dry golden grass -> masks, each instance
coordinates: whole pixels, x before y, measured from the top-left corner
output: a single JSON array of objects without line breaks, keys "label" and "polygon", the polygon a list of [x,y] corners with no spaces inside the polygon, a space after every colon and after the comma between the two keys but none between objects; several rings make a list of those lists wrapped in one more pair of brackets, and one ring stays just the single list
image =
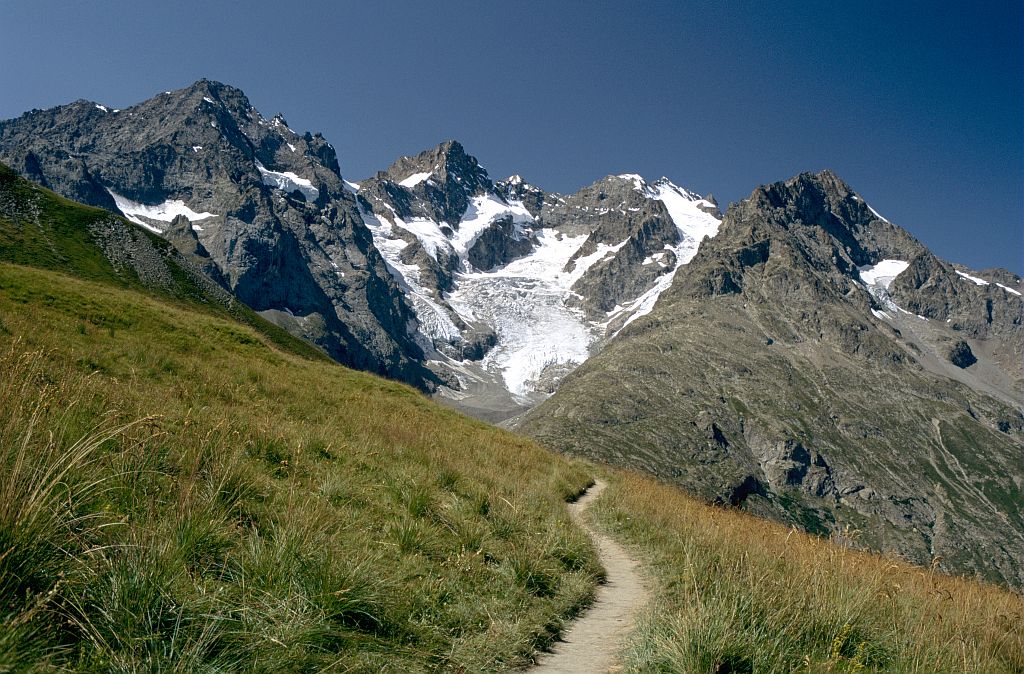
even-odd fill
[{"label": "dry golden grass", "polygon": [[616,473],[612,487],[596,508],[596,518],[650,559],[657,595],[628,650],[628,665],[632,671],[736,672],[843,671],[942,672],[1024,672],[1024,598],[993,585],[950,576],[840,546],[737,511],[706,506],[672,488],[635,474]]},{"label": "dry golden grass", "polygon": [[590,483],[590,470],[523,439],[442,408],[409,387],[279,350],[265,335],[218,315],[124,289],[0,263],[0,640],[0,670],[53,666],[79,670],[486,671],[524,665],[590,597],[599,571],[588,541],[568,520],[563,502]]},{"label": "dry golden grass", "polygon": [[[553,455],[531,442],[441,408],[408,387],[282,351],[260,332],[190,306],[49,272],[2,264],[0,279],[0,670],[63,667],[81,670],[486,671],[522,666],[589,597],[599,571],[586,538],[568,522],[562,503],[590,482],[591,468]],[[1024,600],[1011,592],[850,550],[738,512],[708,507],[646,477],[615,473],[593,516],[647,560],[656,596],[629,648],[626,665],[633,671],[743,672],[991,672],[1024,671]]]}]

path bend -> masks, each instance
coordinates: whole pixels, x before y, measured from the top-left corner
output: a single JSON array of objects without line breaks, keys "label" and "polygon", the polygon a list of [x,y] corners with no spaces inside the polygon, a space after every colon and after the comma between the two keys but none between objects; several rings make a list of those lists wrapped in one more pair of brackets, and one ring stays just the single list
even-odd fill
[{"label": "path bend", "polygon": [[599,586],[593,603],[552,646],[551,652],[540,655],[536,666],[528,670],[532,674],[594,674],[619,671],[621,667],[618,656],[624,645],[625,640],[634,628],[636,615],[649,596],[639,569],[640,563],[613,539],[589,525],[583,515],[608,486],[604,481],[596,480],[594,485],[575,502],[568,506],[572,519],[588,533],[598,551],[600,561],[606,572],[606,582]]}]

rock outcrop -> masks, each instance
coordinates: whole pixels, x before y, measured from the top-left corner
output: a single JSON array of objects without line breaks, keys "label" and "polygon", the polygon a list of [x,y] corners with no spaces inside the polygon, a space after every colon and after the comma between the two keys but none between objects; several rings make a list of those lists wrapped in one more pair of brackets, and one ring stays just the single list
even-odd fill
[{"label": "rock outcrop", "polygon": [[282,116],[265,119],[238,89],[204,79],[184,89],[164,93],[130,108],[116,111],[86,100],[0,122],[0,159],[29,178],[69,198],[124,214],[139,225],[164,234],[244,303],[296,333],[307,337],[340,362],[430,388],[436,379],[422,366],[423,354],[415,339],[415,316],[373,244],[372,236],[360,218],[354,195],[344,186],[333,147],[319,134],[293,132]]}]

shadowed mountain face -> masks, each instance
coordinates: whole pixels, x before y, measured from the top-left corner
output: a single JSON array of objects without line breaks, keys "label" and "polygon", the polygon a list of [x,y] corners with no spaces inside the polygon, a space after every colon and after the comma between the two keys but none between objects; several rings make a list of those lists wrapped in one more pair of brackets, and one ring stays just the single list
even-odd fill
[{"label": "shadowed mountain face", "polygon": [[[230,318],[253,327],[283,349],[313,360],[328,360],[321,351],[260,317],[224,289],[210,274],[208,257],[199,254],[193,232],[191,250],[137,226],[114,214],[64,199],[19,176],[7,166],[0,164],[0,261],[50,270],[137,291],[211,314]],[[111,320],[106,326],[113,332],[117,323]],[[177,219],[170,229],[180,228],[181,222]],[[182,242],[190,235],[183,233],[179,235]],[[87,308],[81,308],[84,317],[90,313]]]},{"label": "shadowed mountain face", "polygon": [[883,219],[831,172],[822,172],[763,187],[728,212],[719,231],[676,276],[651,313],[628,326],[600,352],[566,378],[555,394],[527,415],[519,428],[562,450],[647,471],[712,500],[735,505],[824,534],[853,537],[853,542],[956,572],[973,572],[1024,587],[1024,418],[1021,413],[1021,279],[973,276],[937,259],[905,231]]},{"label": "shadowed mountain face", "polygon": [[333,147],[319,135],[294,133],[280,115],[268,120],[253,108],[240,90],[204,79],[187,88],[162,94],[123,111],[84,101],[0,122],[0,160],[34,181],[76,201],[124,213],[131,221],[162,234],[189,253],[209,259],[208,271],[240,300],[290,331],[309,340],[341,362],[429,388],[434,378],[422,365],[422,353],[413,339],[415,317],[388,271],[358,213],[354,197],[343,185]]}]

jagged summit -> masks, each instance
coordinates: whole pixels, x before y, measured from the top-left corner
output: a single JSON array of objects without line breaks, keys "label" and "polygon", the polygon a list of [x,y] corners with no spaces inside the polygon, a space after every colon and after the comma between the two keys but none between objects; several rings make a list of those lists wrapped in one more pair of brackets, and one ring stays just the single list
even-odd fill
[{"label": "jagged summit", "polygon": [[[707,297],[734,294],[764,302],[816,307],[853,303],[861,314],[887,321],[902,315],[937,321],[973,339],[999,338],[1006,341],[1007,350],[993,355],[1012,379],[1021,380],[1019,358],[1024,352],[1024,335],[1019,283],[1013,275],[990,274],[987,279],[939,259],[909,232],[882,217],[832,171],[801,174],[789,180],[757,188],[751,195],[728,211],[714,245],[702,248],[671,290],[669,296]],[[836,322],[819,310],[799,320],[819,326],[818,339],[834,338],[840,347],[872,353],[877,350],[862,343],[872,332],[849,329],[848,321]],[[787,330],[799,334],[804,328],[793,323]],[[1012,400],[1012,386],[1001,387]]]},{"label": "jagged summit", "polygon": [[[201,79],[185,87],[175,90],[163,91],[140,103],[121,109],[116,109],[99,102],[83,99],[45,109],[34,109],[16,119],[21,119],[42,116],[58,119],[68,110],[74,110],[79,113],[86,112],[100,116],[107,114],[116,115],[121,113],[134,114],[136,110],[153,110],[163,107],[184,107],[186,101],[193,100],[197,102],[205,97],[212,103],[221,103],[248,112],[252,107],[243,91],[235,87],[212,80]],[[0,124],[9,123],[15,120],[0,120]]]},{"label": "jagged summit", "polygon": [[201,79],[188,86],[175,90],[162,92],[143,102],[122,110],[117,114],[154,114],[167,117],[178,115],[183,119],[208,116],[219,117],[226,122],[228,116],[233,117],[235,125],[243,125],[258,113],[242,90],[216,81]]},{"label": "jagged summit", "polygon": [[206,78],[201,78],[191,84],[174,91],[166,92],[164,94],[173,95],[177,93],[188,93],[199,92],[203,94],[219,97],[237,97],[246,98],[245,94],[241,89],[219,81]]},{"label": "jagged summit", "polygon": [[520,202],[534,218],[539,218],[546,204],[557,203],[562,197],[556,193],[547,191],[531,183],[520,175],[516,174],[496,183],[494,188],[508,200]]},{"label": "jagged summit", "polygon": [[[93,105],[72,104],[0,122],[0,159],[26,176],[72,199],[121,213],[139,225],[171,237],[172,242],[209,257],[227,288],[239,299],[296,334],[315,343],[341,362],[429,387],[434,378],[422,367],[422,353],[414,341],[415,319],[373,243],[359,215],[355,200],[342,181],[335,151],[322,136],[292,131],[282,116],[267,118],[254,108],[240,88],[201,79],[188,87],[163,93],[116,113]],[[199,243],[181,234],[181,215],[187,218]]]},{"label": "jagged summit", "polygon": [[240,89],[231,85],[204,77],[197,80],[191,84],[178,90],[179,91],[201,91],[212,94],[219,94],[222,92],[227,92],[231,94],[236,94],[244,96],[244,92]]},{"label": "jagged summit", "polygon": [[[360,191],[394,202],[403,217],[434,217],[456,228],[472,197],[494,192],[494,186],[486,171],[473,156],[468,154],[459,141],[449,140],[416,155],[399,157],[388,169],[378,172],[372,179],[360,181]],[[405,197],[398,188],[402,188],[407,192]]]},{"label": "jagged summit", "polygon": [[[447,140],[435,147],[422,151],[416,155],[399,157],[388,169],[377,173],[377,177],[401,183],[408,180],[412,175],[423,174],[431,175],[436,182],[444,184],[449,174],[453,179],[463,183],[465,188],[472,190],[478,187],[485,189],[491,187],[491,181],[486,171],[473,156],[467,153],[461,143],[455,140]],[[425,177],[410,185],[405,185],[410,187],[423,182]]]},{"label": "jagged summit", "polygon": [[[894,225],[880,215],[830,169],[816,173],[803,173],[790,179],[759,187],[727,213],[727,227],[743,230],[753,240],[766,238],[785,230],[797,233],[803,228],[811,227],[824,233],[834,250],[822,255],[827,259],[835,257],[844,269],[855,268],[889,258],[911,259],[924,250],[923,245],[904,229]],[[821,234],[811,232],[806,235],[820,239]]]}]

